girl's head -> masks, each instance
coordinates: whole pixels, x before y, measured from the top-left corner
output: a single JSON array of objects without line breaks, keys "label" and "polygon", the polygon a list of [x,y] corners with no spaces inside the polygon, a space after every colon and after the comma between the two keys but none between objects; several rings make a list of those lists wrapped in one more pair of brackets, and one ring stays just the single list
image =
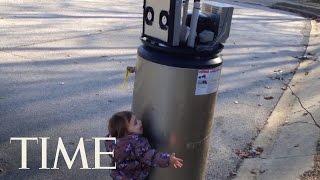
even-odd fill
[{"label": "girl's head", "polygon": [[123,111],[115,114],[109,119],[108,129],[111,136],[114,137],[119,138],[124,137],[126,134],[131,133],[143,134],[143,129],[141,121],[137,119],[133,113],[129,111]]}]

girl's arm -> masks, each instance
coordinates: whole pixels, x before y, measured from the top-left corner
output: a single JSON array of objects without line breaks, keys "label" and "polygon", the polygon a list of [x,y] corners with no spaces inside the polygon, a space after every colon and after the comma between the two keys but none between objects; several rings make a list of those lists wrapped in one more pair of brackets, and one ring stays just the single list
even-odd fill
[{"label": "girl's arm", "polygon": [[122,170],[128,171],[138,169],[140,168],[140,162],[135,160],[131,160],[133,161],[124,161],[118,164],[117,165],[117,169]]},{"label": "girl's arm", "polygon": [[[173,167],[174,168],[180,168],[184,165],[182,164],[183,160],[181,159],[176,157],[174,153],[170,155],[171,154],[165,153],[157,152],[153,149],[149,149],[144,155],[142,161],[146,164],[153,167],[160,167],[164,168],[169,166],[169,165]],[[152,159],[153,157],[153,161]]]},{"label": "girl's arm", "polygon": [[149,166],[154,167],[160,167],[164,168],[169,166],[170,164],[170,154],[161,152],[158,152],[154,149],[152,149],[147,139],[142,137],[138,137],[140,138],[136,139],[135,148],[134,152],[135,154],[138,158],[140,162]]},{"label": "girl's arm", "polygon": [[161,152],[157,152],[155,149],[151,149],[151,148],[147,150],[142,156],[141,162],[148,165],[149,166],[154,167],[158,167],[165,168],[169,166],[170,164],[170,154]]}]

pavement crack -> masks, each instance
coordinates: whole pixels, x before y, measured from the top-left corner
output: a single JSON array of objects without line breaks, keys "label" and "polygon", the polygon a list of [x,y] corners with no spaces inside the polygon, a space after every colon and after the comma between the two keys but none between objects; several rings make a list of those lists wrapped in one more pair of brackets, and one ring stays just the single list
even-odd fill
[{"label": "pavement crack", "polygon": [[[317,106],[315,104],[307,107],[305,108],[309,109]],[[299,113],[305,110],[302,110],[304,109],[293,112],[294,113]]]},{"label": "pavement crack", "polygon": [[314,125],[320,129],[320,125],[314,117],[312,113],[304,106],[299,96],[294,92],[289,84],[285,83],[282,84],[286,85],[287,89],[288,87],[289,89],[290,90],[292,95],[296,97],[301,107],[302,108],[304,109],[307,114],[308,112],[309,117],[310,116],[314,123],[313,125]]}]

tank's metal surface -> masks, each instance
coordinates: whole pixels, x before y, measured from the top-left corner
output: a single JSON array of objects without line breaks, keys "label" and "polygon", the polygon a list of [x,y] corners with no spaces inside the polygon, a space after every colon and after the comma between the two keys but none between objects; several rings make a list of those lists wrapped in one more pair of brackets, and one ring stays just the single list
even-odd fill
[{"label": "tank's metal surface", "polygon": [[175,152],[177,157],[181,157],[184,161],[184,165],[182,169],[164,168],[155,168],[150,175],[149,179],[156,180],[195,180],[204,179],[209,139],[213,124],[214,107],[217,93],[196,96],[195,91],[198,74],[198,69],[182,68],[173,67],[152,62],[143,58],[138,55],[133,96],[133,104],[132,108],[137,117],[143,121],[144,129],[144,135],[147,136],[150,142],[157,150],[171,153]]}]

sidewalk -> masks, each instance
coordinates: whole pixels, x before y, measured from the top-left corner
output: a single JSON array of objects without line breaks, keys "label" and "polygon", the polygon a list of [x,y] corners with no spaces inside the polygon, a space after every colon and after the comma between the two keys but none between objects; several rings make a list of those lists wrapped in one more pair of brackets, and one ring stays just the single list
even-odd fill
[{"label": "sidewalk", "polygon": [[301,61],[300,65],[275,109],[268,120],[267,124],[255,141],[253,145],[255,150],[258,146],[264,150],[260,156],[244,160],[238,171],[237,175],[234,179],[241,180],[260,179],[264,180],[271,179],[283,180],[302,179],[320,179],[319,159],[320,132],[320,128],[316,127],[312,118],[320,125],[320,95],[319,91],[320,83],[320,48],[319,44],[320,40],[320,24],[313,21],[309,44],[307,51],[308,58]]},{"label": "sidewalk", "polygon": [[294,12],[295,13],[300,14],[305,17],[308,17],[314,19],[318,19],[319,21],[320,15],[320,4],[319,2],[315,3],[314,1],[308,0],[285,0],[278,2],[274,3],[269,7],[273,8],[278,9],[286,11]]}]

